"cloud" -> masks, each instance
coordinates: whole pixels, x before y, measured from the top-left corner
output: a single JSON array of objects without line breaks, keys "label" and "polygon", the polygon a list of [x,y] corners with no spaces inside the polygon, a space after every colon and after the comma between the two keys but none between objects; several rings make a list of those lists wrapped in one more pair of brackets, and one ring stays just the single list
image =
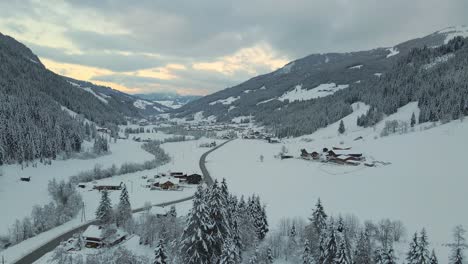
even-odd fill
[{"label": "cloud", "polygon": [[[390,1],[370,0],[293,0],[287,1],[273,0],[240,0],[235,2],[212,0],[183,0],[175,1],[153,0],[132,1],[124,0],[56,0],[48,1],[26,0],[0,1],[0,30],[26,43],[42,58],[49,59],[57,72],[73,72],[76,77],[78,69],[98,69],[96,74],[80,74],[94,80],[111,80],[122,89],[127,91],[161,89],[208,93],[230,86],[259,74],[265,73],[280,67],[288,61],[314,53],[354,51],[394,45],[403,41],[428,34],[451,25],[468,24],[468,1],[464,0],[394,0]],[[178,65],[178,69],[168,65]]]}]

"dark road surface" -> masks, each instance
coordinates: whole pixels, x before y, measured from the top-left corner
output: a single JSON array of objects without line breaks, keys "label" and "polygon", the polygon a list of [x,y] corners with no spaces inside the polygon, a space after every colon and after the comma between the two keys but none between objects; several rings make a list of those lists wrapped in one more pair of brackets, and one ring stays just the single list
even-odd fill
[{"label": "dark road surface", "polygon": [[[79,227],[73,229],[57,237],[36,249],[30,253],[24,256],[14,263],[17,264],[30,264],[36,261],[49,252],[55,249],[61,242],[69,239],[76,233],[82,232],[90,225],[96,224],[97,222],[95,219]],[[213,182],[213,180],[205,166],[206,158],[210,153],[221,147],[232,140],[229,140],[206,152],[200,157],[199,165],[205,182],[207,185],[211,185]],[[152,205],[154,206],[167,206],[190,200],[194,197],[192,196],[188,197],[163,203],[157,204]],[[147,208],[141,208],[132,210],[133,213],[137,213],[145,210]]]}]

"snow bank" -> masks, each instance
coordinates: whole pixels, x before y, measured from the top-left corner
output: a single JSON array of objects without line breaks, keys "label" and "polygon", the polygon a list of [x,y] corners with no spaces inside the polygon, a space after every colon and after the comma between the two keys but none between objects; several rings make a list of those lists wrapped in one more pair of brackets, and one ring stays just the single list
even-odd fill
[{"label": "snow bank", "polygon": [[145,110],[147,106],[152,105],[153,105],[153,103],[143,100],[137,99],[139,100],[136,100],[133,104],[135,107],[140,109]]}]

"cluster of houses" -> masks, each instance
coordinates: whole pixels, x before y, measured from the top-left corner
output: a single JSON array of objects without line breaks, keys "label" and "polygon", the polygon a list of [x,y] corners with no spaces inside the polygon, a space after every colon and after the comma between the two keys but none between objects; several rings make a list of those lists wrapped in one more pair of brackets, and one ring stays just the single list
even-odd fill
[{"label": "cluster of houses", "polygon": [[161,173],[156,175],[152,178],[147,179],[147,183],[146,187],[151,188],[151,190],[177,190],[181,189],[181,183],[190,184],[200,184],[202,180],[202,176],[199,174],[190,174],[190,175],[180,172],[171,172],[169,173]]},{"label": "cluster of houses", "polygon": [[269,143],[279,143],[281,142],[279,138],[272,135],[271,134],[260,131],[248,130],[247,132],[243,134],[242,138],[245,139],[253,139],[264,140],[268,142]]},{"label": "cluster of houses", "polygon": [[355,166],[359,165],[363,161],[365,161],[365,157],[363,157],[362,153],[350,153],[351,147],[334,147],[331,149],[323,148],[321,152],[313,151],[310,153],[305,150],[306,149],[301,149],[301,158],[308,160],[315,160],[323,162],[329,162],[344,165],[350,165]]}]

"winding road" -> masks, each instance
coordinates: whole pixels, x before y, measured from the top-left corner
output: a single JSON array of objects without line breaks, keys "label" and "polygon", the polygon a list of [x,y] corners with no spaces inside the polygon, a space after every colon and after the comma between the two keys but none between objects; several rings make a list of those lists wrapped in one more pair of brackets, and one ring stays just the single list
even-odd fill
[{"label": "winding road", "polygon": [[[97,220],[92,220],[82,225],[64,233],[55,238],[39,247],[33,251],[22,257],[13,264],[29,264],[33,263],[39,259],[47,253],[53,250],[63,241],[67,240],[72,237],[76,233],[82,232],[90,225],[97,224]],[[212,152],[221,147],[232,140],[228,140],[204,153],[200,158],[199,162],[199,166],[206,184],[209,185],[213,184],[213,180],[208,171],[205,165],[206,161],[206,157]],[[155,206],[159,206],[163,207],[179,203],[190,200],[194,197],[190,196],[180,199],[166,202],[152,205]],[[147,209],[143,207],[132,210],[133,213],[137,213]]]}]

